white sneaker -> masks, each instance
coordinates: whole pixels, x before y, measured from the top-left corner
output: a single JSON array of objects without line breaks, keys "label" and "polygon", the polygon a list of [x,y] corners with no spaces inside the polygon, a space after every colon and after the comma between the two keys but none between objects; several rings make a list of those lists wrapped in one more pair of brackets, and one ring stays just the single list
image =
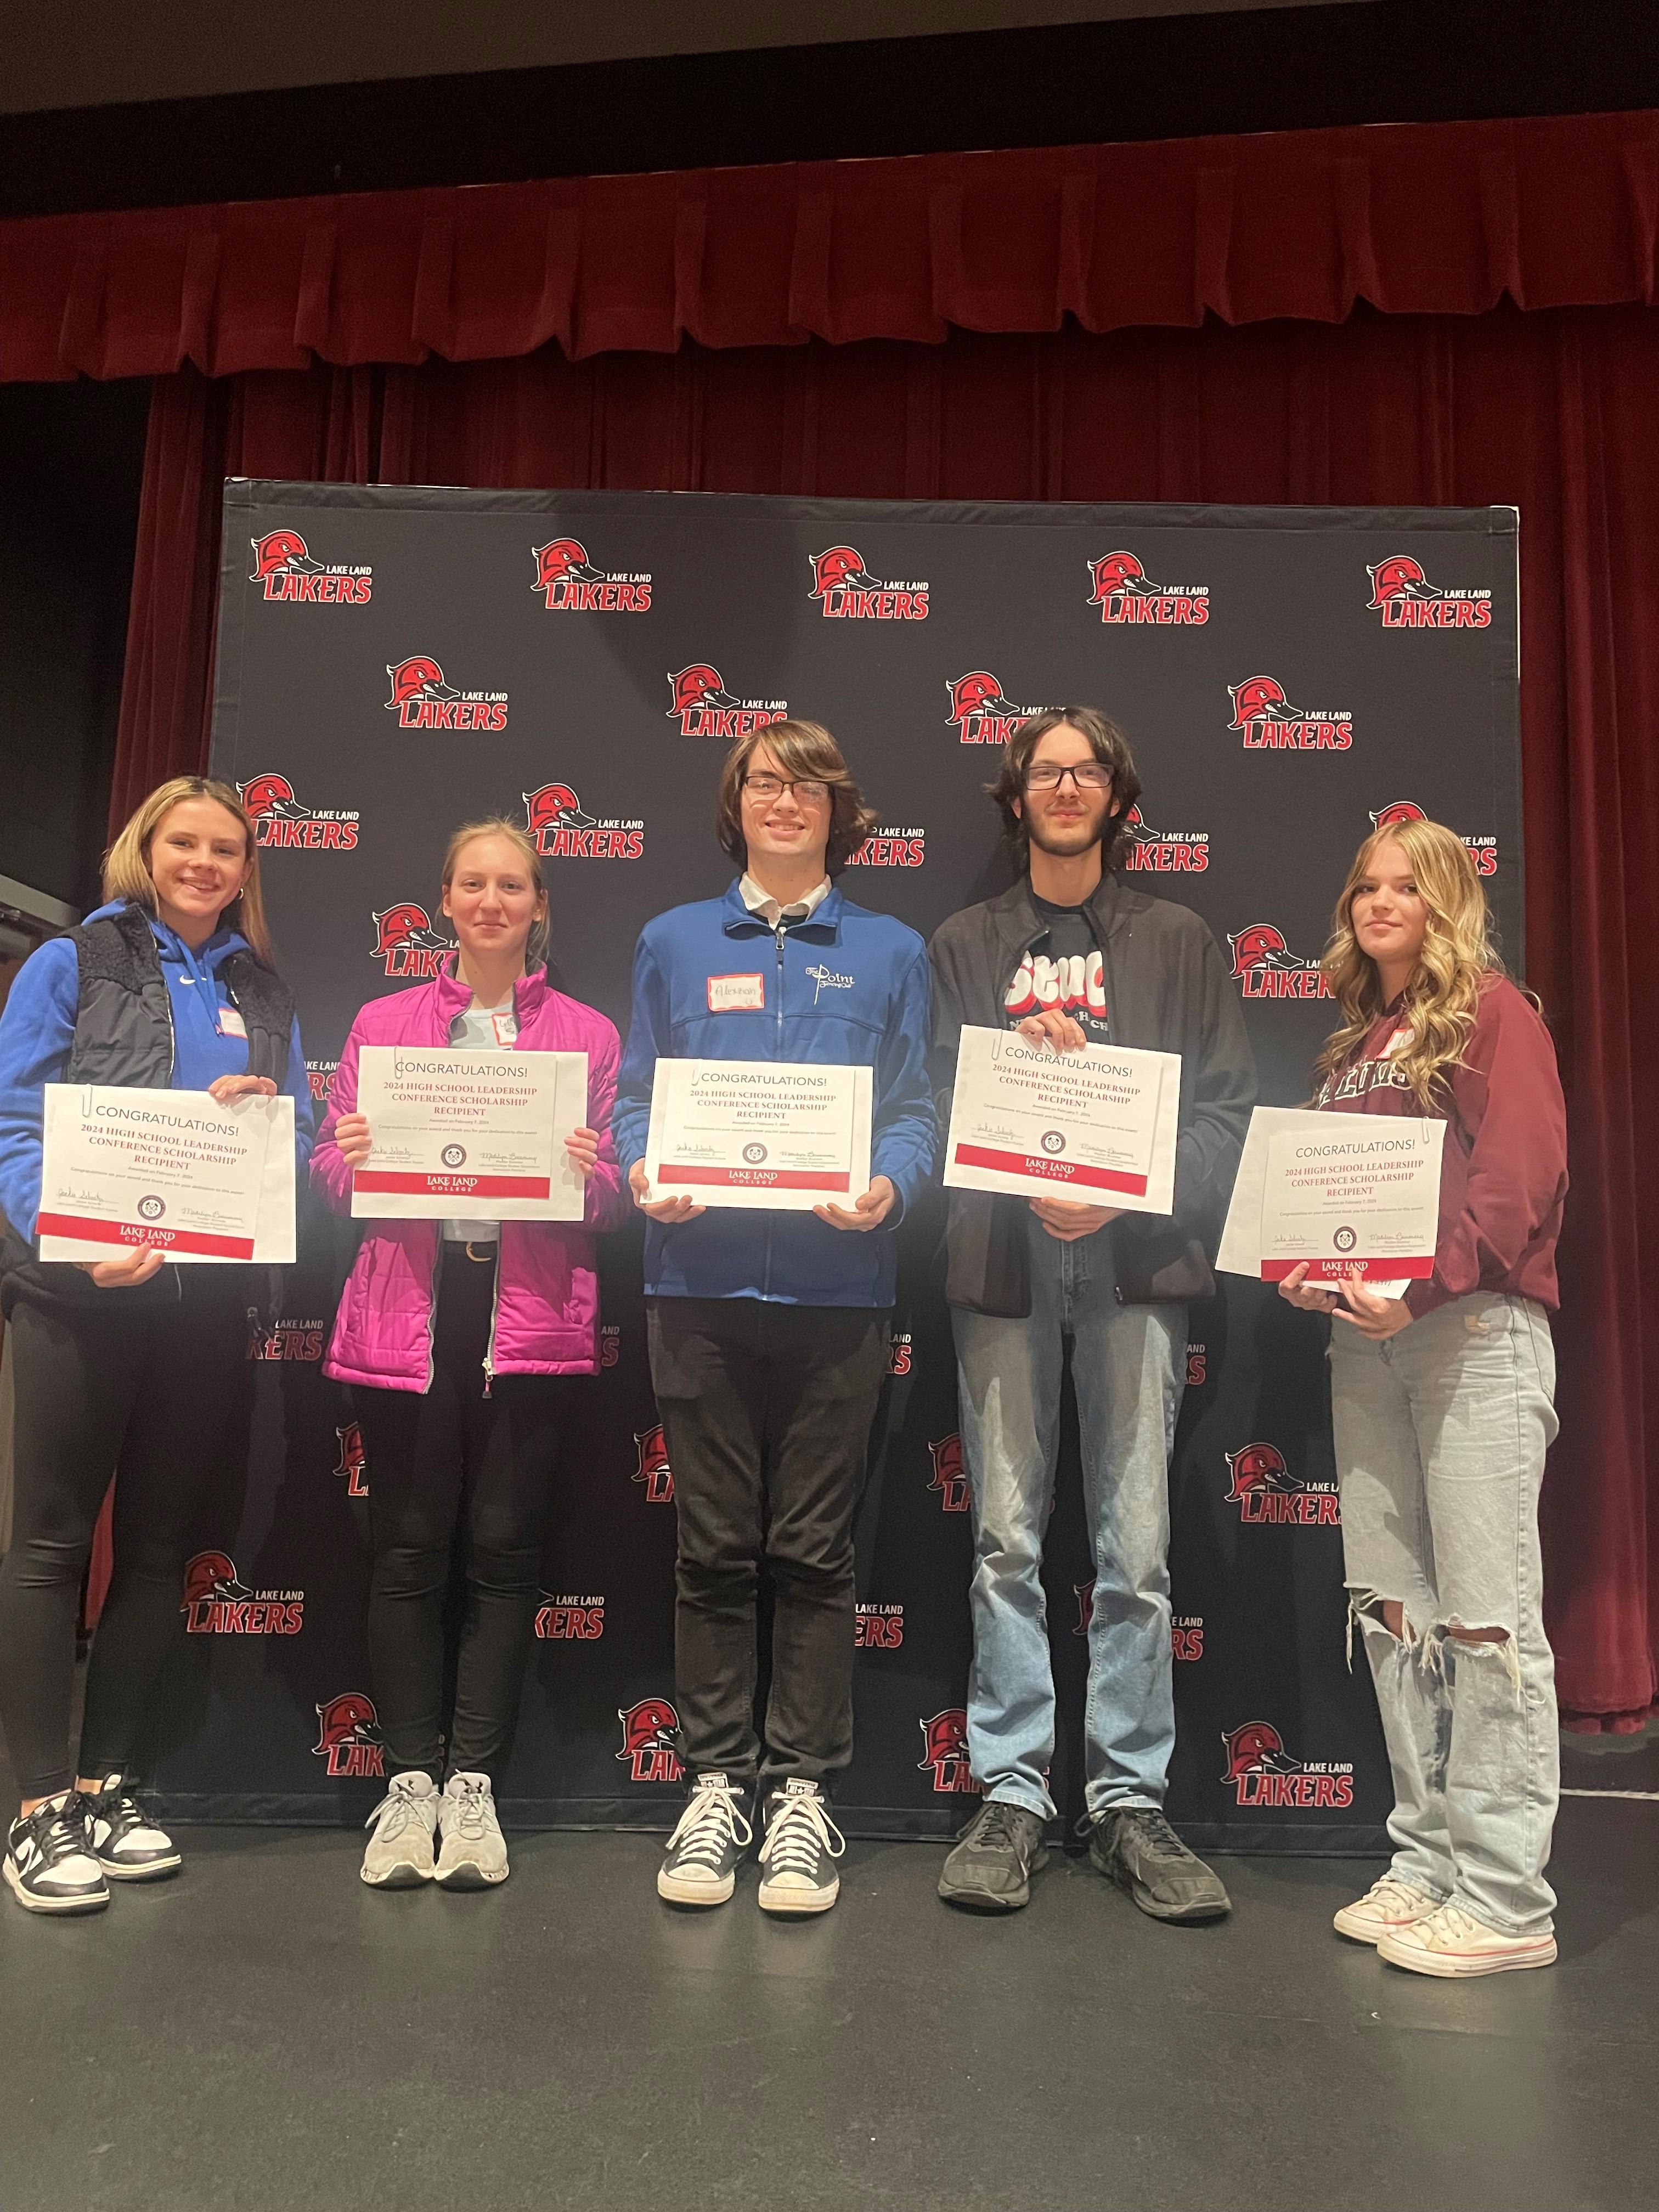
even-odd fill
[{"label": "white sneaker", "polygon": [[1338,1933],[1360,1942],[1376,1945],[1383,1935],[1428,1917],[1437,1908],[1437,1899],[1388,1873],[1382,1877],[1360,1898],[1337,1911],[1332,1923]]},{"label": "white sneaker", "polygon": [[483,1889],[507,1881],[509,1871],[507,1850],[495,1812],[490,1778],[478,1772],[458,1772],[449,1778],[438,1806],[442,1841],[435,1869],[435,1880],[445,1887],[458,1889]]},{"label": "white sneaker", "polygon": [[765,1812],[766,1832],[759,1854],[763,1873],[757,1894],[762,1909],[773,1913],[806,1914],[827,1911],[836,1903],[840,1886],[835,1863],[845,1851],[845,1841],[830,1817],[827,1801],[818,1784],[793,1778],[769,1794]]},{"label": "white sneaker", "polygon": [[699,1774],[686,1807],[670,1837],[657,1878],[658,1894],[665,1900],[684,1905],[711,1906],[724,1903],[732,1896],[737,1866],[752,1838],[752,1829],[739,1802],[739,1793],[724,1772]]},{"label": "white sneaker", "polygon": [[1531,1936],[1504,1934],[1480,1922],[1459,1905],[1448,1901],[1426,1917],[1382,1936],[1377,1943],[1378,1956],[1389,1963],[1417,1972],[1443,1978],[1459,1978],[1554,1964],[1558,1951],[1553,1934]]},{"label": "white sneaker", "polygon": [[394,1888],[414,1887],[432,1878],[434,1871],[434,1834],[437,1821],[438,1794],[429,1776],[418,1771],[398,1774],[391,1780],[386,1795],[365,1823],[372,1831],[361,1869],[361,1880],[371,1886]]}]

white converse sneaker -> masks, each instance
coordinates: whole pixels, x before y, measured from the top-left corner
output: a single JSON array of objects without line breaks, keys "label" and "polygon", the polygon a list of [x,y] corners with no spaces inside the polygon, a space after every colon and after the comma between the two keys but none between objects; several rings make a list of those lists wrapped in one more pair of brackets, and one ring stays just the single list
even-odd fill
[{"label": "white converse sneaker", "polygon": [[698,1775],[690,1801],[671,1835],[657,1879],[658,1895],[668,1902],[695,1906],[711,1906],[726,1902],[733,1893],[736,1867],[752,1838],[752,1828],[739,1804],[739,1794],[723,1771]]},{"label": "white converse sneaker", "polygon": [[429,1776],[421,1771],[410,1771],[393,1776],[386,1796],[365,1823],[372,1831],[361,1869],[361,1880],[371,1886],[392,1888],[412,1887],[432,1878],[434,1871],[434,1835],[438,1814],[438,1794]]},{"label": "white converse sneaker", "polygon": [[78,1792],[79,1808],[86,1822],[88,1837],[100,1866],[109,1878],[136,1881],[163,1878],[176,1873],[182,1864],[181,1854],[167,1833],[149,1820],[125,1785],[125,1777],[117,1773],[107,1776],[95,1792]]},{"label": "white converse sneaker", "polygon": [[1356,1942],[1376,1945],[1383,1935],[1428,1917],[1437,1908],[1437,1899],[1388,1873],[1379,1879],[1362,1897],[1337,1911],[1332,1923],[1337,1932]]},{"label": "white converse sneaker", "polygon": [[1504,1934],[1480,1922],[1459,1905],[1448,1902],[1424,1918],[1382,1935],[1377,1941],[1378,1956],[1389,1963],[1419,1973],[1444,1978],[1459,1978],[1554,1964],[1558,1951],[1553,1934],[1531,1936]]},{"label": "white converse sneaker", "polygon": [[75,1792],[64,1790],[10,1825],[3,1868],[3,1877],[19,1905],[33,1912],[64,1914],[88,1913],[106,1908],[111,1897],[103,1872],[91,1849]]},{"label": "white converse sneaker", "polygon": [[762,1908],[770,1912],[793,1914],[816,1913],[831,1908],[837,1899],[840,1881],[833,1862],[844,1853],[845,1841],[829,1816],[828,1803],[818,1784],[793,1777],[769,1794],[766,1813],[766,1834],[758,1856],[764,1870],[757,1897]]},{"label": "white converse sneaker", "polygon": [[482,1889],[507,1881],[509,1871],[507,1850],[494,1806],[490,1778],[479,1772],[459,1772],[450,1776],[440,1801],[439,1815],[442,1841],[434,1873],[438,1883],[453,1889]]}]

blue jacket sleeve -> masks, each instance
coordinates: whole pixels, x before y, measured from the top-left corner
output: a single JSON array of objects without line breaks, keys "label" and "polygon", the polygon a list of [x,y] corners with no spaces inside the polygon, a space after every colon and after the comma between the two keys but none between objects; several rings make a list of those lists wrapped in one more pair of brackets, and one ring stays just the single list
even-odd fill
[{"label": "blue jacket sleeve", "polygon": [[898,1204],[884,1225],[893,1226],[931,1179],[938,1146],[938,1130],[928,1073],[931,1033],[931,973],[927,949],[918,942],[915,955],[903,977],[877,1061],[872,1108],[872,1175],[886,1175],[897,1192]]},{"label": "blue jacket sleeve", "polygon": [[670,1049],[668,988],[646,933],[642,933],[635,951],[630,1027],[619,1068],[610,1127],[624,1184],[634,1164],[645,1156],[656,1061]]},{"label": "blue jacket sleeve", "polygon": [[297,1015],[293,1027],[283,1092],[295,1102],[295,1167],[299,1185],[303,1186],[315,1134],[314,1110],[311,1096],[309,1077],[304,1059]]},{"label": "blue jacket sleeve", "polygon": [[41,1191],[44,1085],[64,1079],[72,1045],[78,1006],[78,970],[75,946],[65,938],[40,946],[18,971],[0,1021],[0,1206],[18,1237],[33,1242]]}]

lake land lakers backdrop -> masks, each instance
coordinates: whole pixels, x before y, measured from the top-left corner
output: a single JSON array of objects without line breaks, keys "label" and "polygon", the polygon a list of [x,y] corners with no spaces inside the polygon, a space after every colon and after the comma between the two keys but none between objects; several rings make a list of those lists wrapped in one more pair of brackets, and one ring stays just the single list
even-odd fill
[{"label": "lake land lakers backdrop", "polygon": [[[880,817],[842,887],[923,932],[1009,880],[986,782],[1019,718],[1054,702],[1097,703],[1127,730],[1146,786],[1122,862],[1135,888],[1193,905],[1213,928],[1242,998],[1267,1103],[1297,1103],[1334,1010],[1315,967],[1346,863],[1373,822],[1425,811],[1465,836],[1517,958],[1522,918],[1514,513],[872,503],[702,495],[502,492],[236,482],[227,485],[213,763],[256,816],[282,970],[295,986],[318,1101],[360,1003],[432,976],[448,946],[436,878],[451,826],[495,810],[525,823],[545,858],[559,978],[626,1029],[635,936],[648,915],[730,880],[712,830],[716,775],[732,736],[788,712],[834,730]],[[1176,1747],[1170,1809],[1199,1844],[1312,1851],[1374,1846],[1389,1795],[1369,1680],[1345,1665],[1345,1595],[1320,1323],[1237,1279],[1190,1315],[1186,1394],[1171,1487]],[[279,1313],[249,1321],[259,1385],[252,1451],[204,1522],[180,1596],[180,1643],[154,1773],[170,1805],[210,1817],[360,1820],[383,1767],[365,1646],[367,1466],[347,1397],[319,1368],[352,1231],[308,1205]],[[605,1359],[567,1437],[518,1744],[499,1790],[508,1822],[665,1826],[677,1808],[672,1642],[674,1477],[650,1396],[635,1231],[604,1239]],[[971,1540],[948,1319],[939,1295],[938,1208],[906,1222],[891,1364],[860,1529],[856,1759],[837,1796],[853,1833],[945,1835],[973,1808],[963,1729]],[[1067,1435],[1044,1571],[1062,1722],[1054,1794],[1075,1812],[1091,1571],[1072,1434]]]}]

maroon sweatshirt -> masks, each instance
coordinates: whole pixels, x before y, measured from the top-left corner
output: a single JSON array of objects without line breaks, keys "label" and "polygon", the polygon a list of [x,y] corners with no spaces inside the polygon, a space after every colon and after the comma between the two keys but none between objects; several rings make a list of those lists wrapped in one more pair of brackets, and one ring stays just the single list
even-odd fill
[{"label": "maroon sweatshirt", "polygon": [[[1430,1116],[1446,1120],[1434,1275],[1411,1285],[1405,1298],[1415,1317],[1473,1291],[1514,1292],[1553,1309],[1559,1305],[1555,1253],[1568,1184],[1565,1105],[1552,1039],[1529,1000],[1507,979],[1494,975],[1484,988],[1462,1064],[1443,1071],[1434,1085]],[[1316,1109],[1418,1117],[1425,1111],[1386,1048],[1401,1024],[1398,1000],[1376,1020],[1357,1055],[1328,1077],[1312,1103]]]}]

